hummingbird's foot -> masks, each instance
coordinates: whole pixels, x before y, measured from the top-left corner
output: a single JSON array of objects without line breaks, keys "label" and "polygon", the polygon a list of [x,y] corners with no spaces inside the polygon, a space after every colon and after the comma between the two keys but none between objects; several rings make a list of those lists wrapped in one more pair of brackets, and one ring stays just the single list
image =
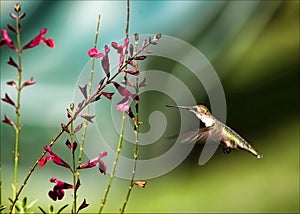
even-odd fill
[{"label": "hummingbird's foot", "polygon": [[231,153],[231,149],[228,147],[223,147],[223,152],[226,156],[227,155]]}]

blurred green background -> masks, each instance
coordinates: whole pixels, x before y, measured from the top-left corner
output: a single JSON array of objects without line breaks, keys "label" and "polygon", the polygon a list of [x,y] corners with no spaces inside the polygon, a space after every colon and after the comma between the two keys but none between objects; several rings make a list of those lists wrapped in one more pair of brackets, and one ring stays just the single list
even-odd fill
[{"label": "blurred green background", "polygon": [[[149,180],[147,189],[134,189],[127,208],[127,212],[170,212],[174,213],[199,212],[216,212],[299,213],[299,1],[131,1],[131,10],[130,33],[151,34],[160,32],[186,41],[201,51],[209,60],[215,69],[222,83],[226,97],[227,107],[227,124],[243,135],[256,148],[263,153],[264,157],[261,161],[245,152],[234,152],[229,156],[224,156],[220,148],[204,166],[197,165],[202,146],[197,144],[186,160],[178,167],[164,176]],[[126,17],[126,1],[19,1],[27,15],[23,21],[22,40],[24,44],[37,34],[41,28],[46,27],[49,31],[46,36],[54,39],[56,46],[53,50],[41,45],[24,53],[24,81],[33,76],[37,84],[25,90],[23,94],[22,131],[19,181],[22,181],[28,170],[40,153],[42,149],[60,129],[59,124],[66,121],[65,110],[72,100],[78,76],[89,60],[86,52],[93,45],[97,16],[102,14],[99,47],[123,39]],[[67,192],[63,201],[53,202],[47,197],[47,193],[53,186],[48,179],[53,176],[71,181],[64,169],[49,163],[46,168],[36,170],[21,196],[27,196],[30,201],[38,200],[37,204],[44,207],[51,203],[57,208],[71,201],[71,192]],[[11,195],[11,190],[14,134],[11,128],[1,122],[1,153],[3,188],[2,198],[4,205],[9,205],[8,199]],[[79,192],[79,199],[86,197],[90,206],[84,211],[88,213],[97,211],[108,176],[102,176],[96,169],[82,172],[82,185]],[[199,103],[209,104],[205,97],[199,95],[204,92],[188,77],[180,73],[178,66],[150,59],[147,68],[165,70],[186,81]],[[128,180],[115,179],[105,212],[118,212],[127,190]],[[14,99],[14,93],[5,83],[16,78],[15,70],[5,64],[12,53],[7,47],[1,49],[1,98],[7,91]],[[14,24],[8,13],[13,11],[14,1],[1,1],[1,29],[6,28],[7,23]],[[142,98],[144,113],[154,110],[166,111],[155,107],[162,105],[157,97],[149,95]],[[6,114],[13,118],[14,111],[1,101],[1,118]],[[64,145],[55,145],[55,151],[65,151]],[[141,151],[147,154],[147,148]],[[38,210],[36,205],[32,211]]]}]

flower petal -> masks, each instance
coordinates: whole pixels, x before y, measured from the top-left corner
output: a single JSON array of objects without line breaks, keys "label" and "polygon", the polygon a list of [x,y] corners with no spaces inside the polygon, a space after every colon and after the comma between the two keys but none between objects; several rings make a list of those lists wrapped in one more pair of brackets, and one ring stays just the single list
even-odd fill
[{"label": "flower petal", "polygon": [[121,101],[117,103],[116,108],[118,111],[122,112],[126,112],[128,111],[130,107],[129,103],[130,99],[127,97],[126,97],[121,100]]}]

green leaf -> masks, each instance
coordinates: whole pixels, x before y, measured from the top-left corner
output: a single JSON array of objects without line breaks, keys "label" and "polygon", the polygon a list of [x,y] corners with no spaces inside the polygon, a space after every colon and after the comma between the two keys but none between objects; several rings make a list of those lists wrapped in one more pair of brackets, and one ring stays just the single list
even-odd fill
[{"label": "green leaf", "polygon": [[0,208],[0,212],[4,210],[6,207],[3,205],[1,205]]},{"label": "green leaf", "polygon": [[47,214],[46,210],[45,212],[44,209],[42,207],[38,206],[38,207],[41,211],[43,214]]},{"label": "green leaf", "polygon": [[59,214],[69,205],[67,204],[65,205],[58,210],[57,214]]}]

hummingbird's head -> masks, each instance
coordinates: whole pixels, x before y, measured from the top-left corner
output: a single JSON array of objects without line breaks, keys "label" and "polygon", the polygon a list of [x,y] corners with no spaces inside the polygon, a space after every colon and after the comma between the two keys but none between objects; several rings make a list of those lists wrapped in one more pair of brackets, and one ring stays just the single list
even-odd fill
[{"label": "hummingbird's head", "polygon": [[209,116],[211,115],[207,107],[203,105],[197,105],[190,107],[190,109],[189,110],[194,113],[198,116],[198,115],[201,116],[199,115],[204,116]]},{"label": "hummingbird's head", "polygon": [[189,106],[183,106],[167,105],[167,107],[174,107],[182,109],[185,109],[190,111],[196,115],[204,124],[205,122],[206,127],[212,126],[214,124],[214,120],[211,114],[207,108],[206,106],[202,105],[198,105],[187,107]]}]

